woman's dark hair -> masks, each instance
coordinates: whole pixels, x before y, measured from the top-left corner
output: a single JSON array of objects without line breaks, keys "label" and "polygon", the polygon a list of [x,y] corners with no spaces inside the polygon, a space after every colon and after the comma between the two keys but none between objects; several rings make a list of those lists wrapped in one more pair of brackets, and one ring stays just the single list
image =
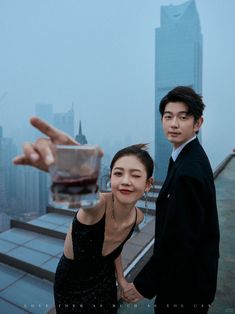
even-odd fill
[{"label": "woman's dark hair", "polygon": [[159,110],[162,117],[164,113],[166,105],[170,102],[181,102],[185,104],[188,108],[188,114],[192,115],[196,121],[202,116],[205,105],[202,100],[202,96],[196,93],[191,87],[185,86],[178,86],[173,89],[164,97],[162,99],[159,106]]},{"label": "woman's dark hair", "polygon": [[127,156],[132,155],[138,158],[145,167],[146,169],[147,175],[147,179],[148,179],[152,176],[153,172],[154,164],[153,160],[149,154],[147,150],[147,144],[136,144],[124,148],[118,151],[114,156],[111,162],[110,167],[110,171],[112,172],[113,167],[116,161],[120,158],[124,156]]}]

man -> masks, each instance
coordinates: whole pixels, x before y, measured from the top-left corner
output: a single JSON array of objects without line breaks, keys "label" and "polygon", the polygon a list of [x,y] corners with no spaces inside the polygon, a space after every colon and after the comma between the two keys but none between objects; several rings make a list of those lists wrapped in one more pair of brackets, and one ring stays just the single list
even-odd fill
[{"label": "man", "polygon": [[212,170],[206,155],[196,136],[203,122],[202,112],[205,106],[200,95],[196,94],[194,90],[188,87],[179,86],[170,91],[160,102],[159,110],[161,114],[164,134],[173,146],[172,159],[170,163],[167,175],[156,202],[156,222],[154,251],[152,257],[123,294],[125,300],[129,302],[137,302],[144,297],[150,299],[156,296],[155,303],[155,313],[161,314],[166,313],[207,313],[210,305],[214,298],[216,287],[219,252],[219,230],[215,190]]}]

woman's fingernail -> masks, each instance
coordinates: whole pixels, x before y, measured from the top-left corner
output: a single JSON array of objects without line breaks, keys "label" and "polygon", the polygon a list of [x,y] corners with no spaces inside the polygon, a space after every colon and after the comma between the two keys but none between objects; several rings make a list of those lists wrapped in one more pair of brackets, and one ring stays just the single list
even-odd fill
[{"label": "woman's fingernail", "polygon": [[48,155],[47,154],[46,159],[45,161],[47,165],[51,165],[54,161],[54,159],[52,155]]}]

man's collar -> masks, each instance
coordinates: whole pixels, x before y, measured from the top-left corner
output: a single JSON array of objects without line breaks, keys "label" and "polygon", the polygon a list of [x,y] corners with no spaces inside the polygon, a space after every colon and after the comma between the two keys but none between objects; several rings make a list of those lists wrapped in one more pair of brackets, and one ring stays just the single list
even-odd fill
[{"label": "man's collar", "polygon": [[172,153],[171,157],[172,156],[173,161],[177,161],[176,160],[182,150],[189,142],[193,141],[196,137],[196,135],[190,139],[186,142],[181,145],[176,149],[173,149]]}]

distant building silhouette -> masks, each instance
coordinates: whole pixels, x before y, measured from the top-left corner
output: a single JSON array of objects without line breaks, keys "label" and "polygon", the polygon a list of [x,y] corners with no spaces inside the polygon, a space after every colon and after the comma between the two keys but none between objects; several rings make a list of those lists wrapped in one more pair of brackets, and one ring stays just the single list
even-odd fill
[{"label": "distant building silhouette", "polygon": [[[16,189],[15,180],[15,172],[16,170],[12,162],[13,157],[16,156],[17,150],[12,138],[8,138],[1,136],[0,139],[0,208],[3,210],[7,210],[11,207],[11,203],[15,198]],[[1,135],[3,135],[3,131],[1,127]]]},{"label": "distant building silhouette", "polygon": [[[53,125],[57,128],[67,133],[71,136],[74,137],[74,111],[73,107],[66,112],[58,113],[54,113],[53,110],[53,105],[51,104],[36,104],[36,109],[35,107],[36,115],[40,118],[41,118],[49,123]],[[36,137],[41,136],[42,136],[42,134],[36,130],[36,134],[35,132]]]},{"label": "distant building silhouette", "polygon": [[79,133],[76,135],[75,140],[81,144],[84,145],[82,144],[86,144],[88,143],[86,137],[82,132],[82,130],[81,119],[79,122]]},{"label": "distant building silhouette", "polygon": [[9,229],[10,225],[10,220],[9,216],[5,213],[2,213],[0,210],[0,233],[4,231]]},{"label": "distant building silhouette", "polygon": [[[16,183],[17,187],[16,194],[19,206],[18,213],[19,214],[35,212],[39,214],[40,213],[41,214],[42,213],[42,209],[40,210],[41,207],[47,205],[41,203],[40,195],[39,172],[38,170],[30,167],[19,167],[17,168]],[[48,191],[46,191],[46,195],[48,195]],[[44,213],[45,211],[45,206],[44,208]]]},{"label": "distant building silhouette", "polygon": [[202,91],[202,37],[199,18],[194,0],[191,0],[180,5],[170,5],[161,7],[161,18],[160,27],[156,29],[155,42],[156,42],[155,61],[155,159],[156,163],[155,170],[155,179],[161,181],[165,180],[168,162],[172,149],[171,145],[167,141],[162,131],[161,118],[159,111],[159,103],[163,96],[170,90],[176,86],[181,85],[189,86],[196,90],[200,95]]},{"label": "distant building silhouette", "polygon": [[55,127],[63,131],[68,134],[72,137],[74,137],[74,111],[73,106],[71,109],[64,113],[56,113],[52,116],[54,116],[54,121],[53,123]]}]

